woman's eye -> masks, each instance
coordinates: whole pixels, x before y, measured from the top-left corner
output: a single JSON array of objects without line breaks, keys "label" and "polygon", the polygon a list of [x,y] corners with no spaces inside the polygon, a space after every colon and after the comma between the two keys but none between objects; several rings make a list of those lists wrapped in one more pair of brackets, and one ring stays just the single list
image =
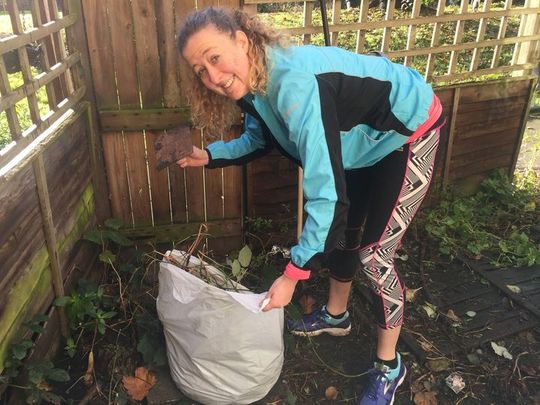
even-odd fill
[{"label": "woman's eye", "polygon": [[204,68],[202,68],[196,71],[196,75],[199,77],[202,77],[206,71],[206,69]]},{"label": "woman's eye", "polygon": [[211,56],[210,61],[212,64],[216,64],[219,60],[219,56],[217,55],[213,55],[215,56]]}]

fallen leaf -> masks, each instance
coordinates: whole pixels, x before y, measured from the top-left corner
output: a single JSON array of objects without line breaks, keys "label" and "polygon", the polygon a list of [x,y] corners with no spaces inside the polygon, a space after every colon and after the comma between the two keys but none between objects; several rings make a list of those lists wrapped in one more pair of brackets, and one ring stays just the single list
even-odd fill
[{"label": "fallen leaf", "polygon": [[474,311],[467,311],[466,314],[468,317],[472,317],[471,318],[476,316],[476,312]]},{"label": "fallen leaf", "polygon": [[451,361],[445,358],[441,358],[441,359],[432,360],[428,360],[427,363],[428,368],[432,371],[437,372],[443,371],[447,370],[450,367]]},{"label": "fallen leaf", "polygon": [[339,391],[333,386],[329,386],[325,391],[325,395],[326,399],[331,400],[336,400],[338,396]]},{"label": "fallen leaf", "polygon": [[122,381],[125,389],[129,396],[133,399],[138,401],[142,401],[148,394],[149,390],[154,386],[157,381],[157,379],[154,374],[144,367],[138,367],[135,371],[135,377],[129,376],[123,376]]},{"label": "fallen leaf", "polygon": [[309,295],[305,294],[307,295],[304,295],[300,298],[299,303],[302,309],[304,315],[305,314],[309,314],[313,312],[315,308],[316,302],[315,298],[313,296]]},{"label": "fallen leaf", "polygon": [[406,289],[405,294],[405,298],[406,302],[413,302],[416,296],[417,292],[423,288],[424,287],[419,287],[421,288],[413,289]]},{"label": "fallen leaf", "polygon": [[414,401],[415,405],[435,405],[439,404],[436,397],[437,393],[433,391],[428,391],[430,392],[420,392],[416,393],[414,397]]},{"label": "fallen leaf", "polygon": [[446,314],[447,317],[451,320],[455,322],[461,322],[461,319],[456,315],[452,309],[449,309]]},{"label": "fallen leaf", "polygon": [[458,372],[455,372],[450,374],[450,375],[446,377],[445,381],[448,387],[456,394],[460,392],[464,389],[466,384],[465,383],[462,377]]},{"label": "fallen leaf", "polygon": [[94,356],[93,351],[90,351],[88,358],[88,362],[87,369],[83,377],[83,381],[86,386],[89,386],[93,384],[94,380],[93,376],[94,370]]},{"label": "fallen leaf", "polygon": [[424,309],[427,314],[429,318],[435,318],[437,314],[436,309],[436,307],[428,302],[427,302],[421,307]]},{"label": "fallen leaf", "polygon": [[511,360],[514,358],[513,357],[504,346],[501,346],[494,342],[491,342],[491,346],[496,354],[507,359]]},{"label": "fallen leaf", "polygon": [[507,288],[512,292],[516,294],[520,294],[521,292],[521,291],[520,287],[513,285],[506,285]]}]

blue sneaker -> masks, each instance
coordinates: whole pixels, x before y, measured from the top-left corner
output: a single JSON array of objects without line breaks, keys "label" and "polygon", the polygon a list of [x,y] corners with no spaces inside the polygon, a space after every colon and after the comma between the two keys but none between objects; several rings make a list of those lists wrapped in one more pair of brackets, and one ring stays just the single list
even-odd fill
[{"label": "blue sneaker", "polygon": [[401,356],[397,352],[398,366],[396,369],[391,369],[387,366],[375,363],[374,369],[370,370],[369,380],[365,389],[357,405],[392,405],[394,401],[395,395],[397,388],[401,385],[405,378],[406,372],[406,367],[401,361]]},{"label": "blue sneaker", "polygon": [[330,316],[326,310],[326,306],[324,306],[320,309],[318,309],[296,321],[292,321],[288,323],[288,329],[293,335],[300,336],[317,336],[323,333],[327,333],[333,336],[344,336],[349,334],[351,330],[351,323],[348,311],[340,319],[335,319]]}]

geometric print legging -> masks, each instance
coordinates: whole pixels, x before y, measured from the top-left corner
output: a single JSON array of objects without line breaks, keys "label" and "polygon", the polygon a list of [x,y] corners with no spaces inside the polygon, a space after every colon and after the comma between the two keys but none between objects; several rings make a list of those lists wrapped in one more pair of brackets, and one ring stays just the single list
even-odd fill
[{"label": "geometric print legging", "polygon": [[340,242],[339,247],[329,254],[328,263],[331,277],[339,281],[351,281],[357,268],[360,267],[369,280],[374,300],[375,317],[380,328],[391,329],[399,326],[403,323],[404,305],[404,286],[395,267],[394,257],[404,234],[414,217],[427,193],[433,174],[439,141],[439,130],[437,129],[392,153],[371,167],[346,172],[347,192],[350,203],[347,228],[344,240]]}]

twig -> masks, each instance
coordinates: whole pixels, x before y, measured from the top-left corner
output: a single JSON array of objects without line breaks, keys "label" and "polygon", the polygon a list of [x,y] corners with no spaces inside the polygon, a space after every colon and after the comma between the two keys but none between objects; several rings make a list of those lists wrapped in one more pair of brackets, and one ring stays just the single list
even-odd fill
[{"label": "twig", "polygon": [[513,376],[517,368],[518,372],[520,381],[522,378],[522,376],[520,370],[518,366],[518,362],[519,358],[523,355],[528,354],[528,353],[529,352],[525,351],[516,356],[516,358],[513,369],[512,373],[512,377]]}]

